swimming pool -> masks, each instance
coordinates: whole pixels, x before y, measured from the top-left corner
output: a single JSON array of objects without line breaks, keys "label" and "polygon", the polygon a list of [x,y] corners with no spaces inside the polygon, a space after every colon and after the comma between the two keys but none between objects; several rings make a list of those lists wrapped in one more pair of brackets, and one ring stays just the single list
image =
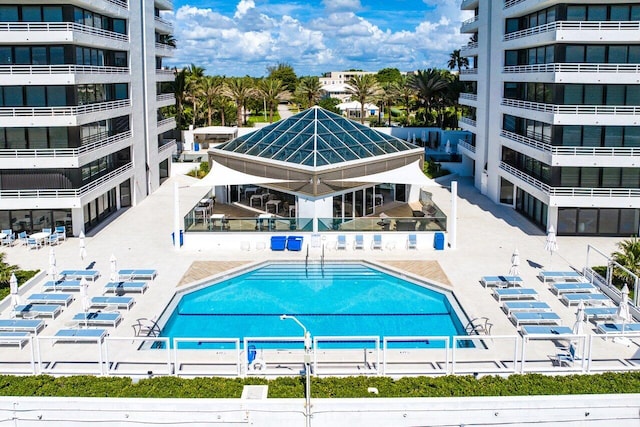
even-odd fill
[{"label": "swimming pool", "polygon": [[[459,318],[464,316],[453,295],[445,290],[436,290],[361,263],[328,263],[324,265],[296,263],[272,263],[190,292],[176,295],[172,311],[162,329],[161,336],[173,338],[238,338],[242,341],[246,337],[300,337],[303,330],[293,321],[279,319],[284,314],[295,316],[315,336],[374,336],[378,337],[417,336],[445,336],[464,335],[464,326]],[[264,348],[288,348],[283,342],[261,343]],[[349,343],[334,343],[324,342],[323,347],[349,347]],[[422,347],[430,345],[424,342],[406,345]]]}]

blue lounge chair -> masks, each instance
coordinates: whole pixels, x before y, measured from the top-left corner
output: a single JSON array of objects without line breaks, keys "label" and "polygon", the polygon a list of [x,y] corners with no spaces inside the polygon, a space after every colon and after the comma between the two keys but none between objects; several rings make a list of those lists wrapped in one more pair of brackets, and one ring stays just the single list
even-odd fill
[{"label": "blue lounge chair", "polygon": [[543,325],[548,324],[557,325],[561,320],[560,316],[553,312],[546,311],[530,312],[512,312],[510,316],[509,316],[516,327],[527,324],[528,325]]},{"label": "blue lounge chair", "polygon": [[30,304],[25,304],[23,305],[18,305],[14,307],[14,313],[16,317],[23,317],[26,315],[30,315],[38,317],[47,317],[55,318],[61,311],[61,306],[59,305]]},{"label": "blue lounge chair", "polygon": [[534,289],[528,288],[495,288],[494,291],[494,295],[499,302],[509,299],[511,300],[528,299],[538,299],[538,293]]},{"label": "blue lounge chair", "polygon": [[119,309],[122,308],[129,310],[134,302],[134,298],[130,297],[118,296],[96,296],[91,299],[91,308],[115,307]]},{"label": "blue lounge chair", "polygon": [[563,294],[560,301],[564,302],[567,306],[575,305],[579,304],[581,300],[585,305],[604,304],[611,302],[611,299],[605,295],[601,293],[571,293],[567,294]]},{"label": "blue lounge chair", "polygon": [[0,319],[0,331],[4,331],[19,332],[19,331],[32,333],[37,334],[45,325],[44,320],[20,319]]},{"label": "blue lounge chair", "polygon": [[66,293],[37,293],[31,295],[27,297],[27,301],[31,304],[58,304],[62,305],[67,306],[73,301],[73,295]]},{"label": "blue lounge chair", "polygon": [[149,280],[153,281],[157,276],[157,270],[151,269],[122,269],[118,271],[119,280],[127,281],[138,280]]},{"label": "blue lounge chair", "polygon": [[359,234],[355,236],[354,245],[354,249],[364,249],[364,244],[363,235],[362,235]]},{"label": "blue lounge chair", "polygon": [[523,280],[520,276],[498,275],[493,276],[483,276],[481,279],[481,283],[483,287],[495,286],[500,287],[516,286],[520,286],[523,284]]},{"label": "blue lounge chair", "polygon": [[630,333],[637,334],[640,332],[640,323],[613,323],[605,322],[597,325],[597,332],[603,334],[611,335],[612,334],[618,335]]},{"label": "blue lounge chair", "polygon": [[62,329],[56,332],[55,337],[57,338],[53,343],[60,342],[77,342],[81,341],[96,342],[101,342],[108,334],[105,329],[97,329],[93,328],[89,329],[75,329]]},{"label": "blue lounge chair", "polygon": [[287,242],[286,244],[287,250],[292,251],[301,251],[302,249],[303,236],[290,236],[287,238]]},{"label": "blue lounge chair", "polygon": [[538,301],[510,301],[503,304],[503,309],[507,315],[509,315],[514,312],[520,312],[535,311],[539,312],[544,311],[552,311],[550,306],[546,302]]},{"label": "blue lounge chair", "polygon": [[144,293],[147,288],[147,282],[108,282],[105,286],[105,293],[112,292],[117,294],[129,292],[135,292]]},{"label": "blue lounge chair", "polygon": [[342,249],[346,250],[346,244],[347,246],[346,240],[346,236],[344,235],[339,235],[337,236],[336,249],[340,250]]},{"label": "blue lounge chair", "polygon": [[587,282],[570,282],[568,283],[554,283],[549,287],[556,295],[560,295],[566,293],[589,293],[594,292],[598,289],[592,284]]},{"label": "blue lounge chair", "polygon": [[561,366],[565,365],[572,366],[574,362],[577,358],[576,357],[576,351],[575,346],[572,342],[568,348],[562,348],[556,355],[551,357],[552,362],[554,365]]},{"label": "blue lounge chair", "polygon": [[49,281],[45,282],[42,286],[45,291],[52,290],[56,291],[61,290],[80,291],[80,280],[61,280],[59,281]]},{"label": "blue lounge chair", "polygon": [[82,325],[107,325],[111,326],[116,327],[122,319],[122,315],[118,312],[95,312],[84,312],[78,313],[74,316],[72,320],[78,322]]},{"label": "blue lounge chair", "polygon": [[272,251],[284,251],[286,247],[286,240],[287,242],[286,236],[272,236],[270,246]]},{"label": "blue lounge chair", "polygon": [[33,238],[27,238],[27,245],[29,249],[40,249],[41,246],[37,239]]},{"label": "blue lounge chair", "polygon": [[569,335],[573,334],[572,328],[565,326],[555,326],[533,325],[524,325],[519,331],[524,335]]},{"label": "blue lounge chair", "polygon": [[375,234],[373,237],[372,245],[372,249],[375,249],[382,250],[382,236],[378,234]]},{"label": "blue lounge chair", "polygon": [[591,320],[592,318],[595,320],[609,320],[614,318],[617,316],[618,308],[616,307],[586,307],[584,310],[584,316],[587,321]]},{"label": "blue lounge chair", "polygon": [[100,276],[99,271],[95,270],[63,270],[60,274],[66,278],[64,279],[76,280],[80,280],[84,278],[89,281],[93,281],[97,280]]},{"label": "blue lounge chair", "polygon": [[0,345],[16,345],[21,349],[29,340],[30,335],[29,332],[0,332]]},{"label": "blue lounge chair", "polygon": [[579,273],[575,271],[541,271],[538,276],[543,282],[556,281],[576,280],[577,281],[583,279],[583,276]]},{"label": "blue lounge chair", "polygon": [[61,240],[66,240],[66,230],[65,226],[56,226],[55,228],[55,232],[57,236],[59,242]]},{"label": "blue lounge chair", "polygon": [[417,249],[417,238],[416,234],[409,234],[407,240],[407,249]]}]

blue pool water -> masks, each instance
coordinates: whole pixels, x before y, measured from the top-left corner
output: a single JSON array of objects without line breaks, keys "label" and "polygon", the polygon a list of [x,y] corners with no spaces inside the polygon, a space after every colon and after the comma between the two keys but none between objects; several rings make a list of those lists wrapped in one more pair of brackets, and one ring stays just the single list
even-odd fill
[{"label": "blue pool water", "polygon": [[[216,284],[183,295],[163,328],[161,336],[173,338],[179,337],[200,338],[238,338],[242,341],[246,337],[300,337],[303,329],[292,320],[279,320],[282,314],[294,315],[315,336],[451,336],[464,334],[464,328],[454,311],[451,301],[443,294],[360,264],[340,264],[310,265],[305,270],[305,264],[292,264],[267,265]],[[275,342],[259,344],[264,348],[295,348],[299,344]],[[442,346],[442,342],[405,343],[402,347]],[[320,343],[319,348],[350,347],[349,343]],[[212,348],[212,344],[200,343],[186,344],[181,342],[180,347],[203,347]],[[374,346],[353,343],[359,348]],[[226,345],[216,344],[220,348]]]}]

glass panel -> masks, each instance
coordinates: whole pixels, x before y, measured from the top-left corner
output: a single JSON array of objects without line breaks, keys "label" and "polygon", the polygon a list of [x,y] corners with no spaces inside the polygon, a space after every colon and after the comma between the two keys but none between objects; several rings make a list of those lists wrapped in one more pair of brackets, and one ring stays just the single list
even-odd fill
[{"label": "glass panel", "polygon": [[575,234],[576,230],[576,218],[578,215],[578,210],[571,208],[558,208],[558,234]]},{"label": "glass panel", "polygon": [[506,51],[505,54],[505,65],[508,66],[513,66],[518,65],[517,58],[518,56],[517,51]]},{"label": "glass panel", "polygon": [[21,86],[5,86],[4,89],[4,106],[24,106],[23,89]]},{"label": "glass panel", "polygon": [[565,53],[565,61],[568,63],[580,63],[584,62],[585,46],[579,46],[567,45]]},{"label": "glass panel", "polygon": [[578,105],[583,104],[583,85],[575,84],[564,85],[564,100],[563,104],[574,105]]},{"label": "glass panel", "polygon": [[629,127],[624,127],[624,146],[631,147],[640,147],[640,127]]},{"label": "glass panel", "polygon": [[6,128],[6,140],[7,148],[13,148],[22,149],[27,148],[27,145],[25,135],[25,128]]},{"label": "glass panel", "polygon": [[637,189],[640,185],[640,169],[636,168],[622,168],[622,173],[621,186],[624,188],[632,188]]},{"label": "glass panel", "polygon": [[75,9],[74,7],[74,22],[79,24],[83,24],[84,22],[84,14],[82,10],[82,9],[76,7]]},{"label": "glass panel", "polygon": [[631,6],[630,19],[632,21],[640,21],[640,6],[638,5],[633,5]]},{"label": "glass panel", "polygon": [[640,211],[636,209],[621,209],[620,212],[619,233],[623,235],[632,235],[638,233],[639,215]]},{"label": "glass panel", "polygon": [[605,50],[606,50],[605,46],[589,45],[586,49],[586,63],[605,63]]},{"label": "glass panel", "polygon": [[40,149],[47,148],[47,128],[27,128],[29,144],[29,148],[34,149]]},{"label": "glass panel", "polygon": [[500,184],[501,185],[500,190],[500,203],[512,205],[513,203],[514,188],[514,184],[505,179],[501,177]]},{"label": "glass panel", "polygon": [[599,234],[616,234],[618,231],[619,209],[601,209],[599,212]]},{"label": "glass panel", "polygon": [[0,22],[18,22],[18,7],[16,6],[4,5],[0,5]]},{"label": "glass panel", "polygon": [[582,21],[586,20],[586,6],[582,6],[571,5],[567,6],[567,20],[570,21]]},{"label": "glass panel", "polygon": [[636,64],[640,63],[640,45],[634,45],[628,47],[628,58],[627,62],[630,63]]},{"label": "glass panel", "polygon": [[590,5],[588,8],[588,21],[607,21],[607,5]]},{"label": "glass panel", "polygon": [[555,51],[555,47],[553,46],[548,46],[546,47],[545,58],[545,63],[554,63],[555,61],[555,57],[554,53]]},{"label": "glass panel", "polygon": [[608,63],[622,64],[627,62],[627,46],[609,46]]},{"label": "glass panel", "polygon": [[22,22],[42,22],[41,10],[40,6],[22,6]]},{"label": "glass panel", "polygon": [[116,100],[127,99],[128,97],[128,85],[123,83],[124,84],[115,84],[115,98]]},{"label": "glass panel", "polygon": [[65,64],[64,52],[64,48],[62,47],[51,47],[49,50],[50,60],[50,64],[55,65]]},{"label": "glass panel", "polygon": [[603,168],[602,179],[602,187],[607,188],[615,188],[620,187],[621,173],[621,168]]},{"label": "glass panel", "polygon": [[14,48],[15,54],[15,63],[18,64],[30,64],[31,62],[30,49],[29,47],[16,47]]},{"label": "glass panel", "polygon": [[49,129],[49,146],[52,148],[66,148],[69,146],[68,139],[68,133],[67,128],[63,127],[53,127]]},{"label": "glass panel", "polygon": [[640,104],[640,85],[627,85],[627,93],[625,105],[639,106]]},{"label": "glass panel", "polygon": [[0,64],[3,65],[11,65],[13,62],[13,58],[12,51],[11,47],[5,46],[0,46]]},{"label": "glass panel", "polygon": [[547,9],[547,21],[548,23],[555,22],[556,18],[556,11],[555,7],[550,7],[552,8]]},{"label": "glass panel", "polygon": [[605,135],[604,146],[613,147],[623,147],[623,127],[619,126],[609,126],[605,128]]},{"label": "glass panel", "polygon": [[66,88],[63,86],[47,86],[47,106],[67,106],[66,92]]},{"label": "glass panel", "polygon": [[44,47],[33,47],[32,50],[32,64],[35,65],[46,65],[47,63],[47,49]]},{"label": "glass panel", "polygon": [[579,187],[579,168],[561,168],[561,176],[560,185],[564,187]]},{"label": "glass panel", "polygon": [[43,6],[43,16],[45,22],[63,22],[62,6]]},{"label": "glass panel", "polygon": [[562,145],[569,146],[580,146],[581,144],[582,126],[564,126],[563,128],[562,141]]},{"label": "glass panel", "polygon": [[602,128],[599,126],[585,126],[583,130],[583,146],[597,147],[601,145],[601,140]]},{"label": "glass panel", "polygon": [[610,11],[610,21],[625,21],[629,20],[629,5],[612,5]]},{"label": "glass panel", "polygon": [[126,21],[119,19],[114,19],[113,22],[113,31],[117,33],[123,34],[127,34],[126,29]]},{"label": "glass panel", "polygon": [[607,85],[607,94],[606,105],[624,105],[625,93],[625,85]]},{"label": "glass panel", "polygon": [[592,105],[599,105],[603,104],[603,99],[604,85],[584,85],[584,95],[585,103]]},{"label": "glass panel", "polygon": [[597,225],[598,209],[580,209],[578,213],[578,234],[595,234],[597,231]]},{"label": "glass panel", "polygon": [[599,176],[600,168],[580,168],[581,172],[580,187],[595,188],[599,187]]},{"label": "glass panel", "polygon": [[83,24],[87,26],[92,26],[93,24],[93,14],[91,11],[85,10],[84,11],[84,17]]}]

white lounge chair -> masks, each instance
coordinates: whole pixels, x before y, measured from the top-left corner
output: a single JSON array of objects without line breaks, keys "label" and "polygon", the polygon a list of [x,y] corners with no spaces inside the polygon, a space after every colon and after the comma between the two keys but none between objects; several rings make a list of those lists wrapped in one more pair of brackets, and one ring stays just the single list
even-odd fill
[{"label": "white lounge chair", "polygon": [[346,250],[347,245],[346,240],[346,236],[344,235],[338,235],[337,238],[336,245],[336,249],[339,250]]},{"label": "white lounge chair", "polygon": [[375,234],[373,237],[372,245],[372,249],[382,250],[382,236],[378,234]]},{"label": "white lounge chair", "polygon": [[416,234],[409,234],[407,240],[407,249],[417,249],[417,238]]},{"label": "white lounge chair", "polygon": [[363,235],[359,235],[361,234],[355,236],[354,245],[354,249],[364,249],[364,242]]},{"label": "white lounge chair", "polygon": [[481,283],[484,287],[495,286],[499,287],[520,286],[523,284],[523,280],[520,276],[500,275],[496,275],[492,276],[483,276],[481,279]]},{"label": "white lounge chair", "polygon": [[592,284],[587,282],[570,282],[568,283],[554,283],[550,285],[550,289],[558,296],[565,293],[589,293],[594,292],[598,289]]},{"label": "white lounge chair", "polygon": [[129,310],[134,302],[134,298],[130,297],[120,296],[96,296],[91,299],[91,308],[103,308],[112,307],[120,309],[121,308]]},{"label": "white lounge chair", "polygon": [[28,316],[35,317],[46,317],[55,318],[62,310],[60,305],[34,304],[24,304],[22,305],[18,305],[14,307],[14,315],[17,317],[24,317]]},{"label": "white lounge chair", "polygon": [[147,282],[108,282],[105,286],[105,293],[111,292],[116,294],[130,292],[135,292],[144,293],[147,288]]},{"label": "white lounge chair", "polygon": [[611,303],[611,299],[607,296],[601,293],[569,293],[562,295],[561,300],[563,302],[568,306],[580,304],[581,300],[585,305],[601,305]]},{"label": "white lounge chair", "polygon": [[116,327],[122,319],[122,315],[118,312],[102,312],[96,311],[94,312],[84,312],[78,313],[74,316],[72,320],[77,322],[81,325],[96,325],[100,326],[105,325]]},{"label": "white lounge chair", "polygon": [[538,276],[543,282],[562,281],[570,281],[568,280],[577,281],[581,281],[585,278],[579,273],[575,271],[541,271]]},{"label": "white lounge chair", "polygon": [[520,327],[522,325],[549,325],[547,324],[555,325],[559,324],[561,319],[559,315],[553,312],[548,311],[528,312],[521,312],[517,311],[513,312],[509,316],[516,327]]},{"label": "white lounge chair", "polygon": [[534,289],[528,288],[495,288],[494,291],[494,295],[499,303],[503,300],[535,299],[536,301],[538,298],[538,293]]},{"label": "white lounge chair", "polygon": [[602,334],[611,335],[620,335],[629,333],[630,334],[638,334],[640,331],[640,323],[615,323],[605,322],[597,324],[597,332]]},{"label": "white lounge chair", "polygon": [[520,312],[535,311],[539,312],[544,311],[552,311],[551,307],[545,302],[541,301],[510,301],[503,303],[503,309],[507,315],[509,315],[514,312]]},{"label": "white lounge chair", "polygon": [[592,319],[597,320],[609,320],[614,319],[617,315],[618,311],[618,307],[586,307],[584,310],[584,316],[587,321]]}]

